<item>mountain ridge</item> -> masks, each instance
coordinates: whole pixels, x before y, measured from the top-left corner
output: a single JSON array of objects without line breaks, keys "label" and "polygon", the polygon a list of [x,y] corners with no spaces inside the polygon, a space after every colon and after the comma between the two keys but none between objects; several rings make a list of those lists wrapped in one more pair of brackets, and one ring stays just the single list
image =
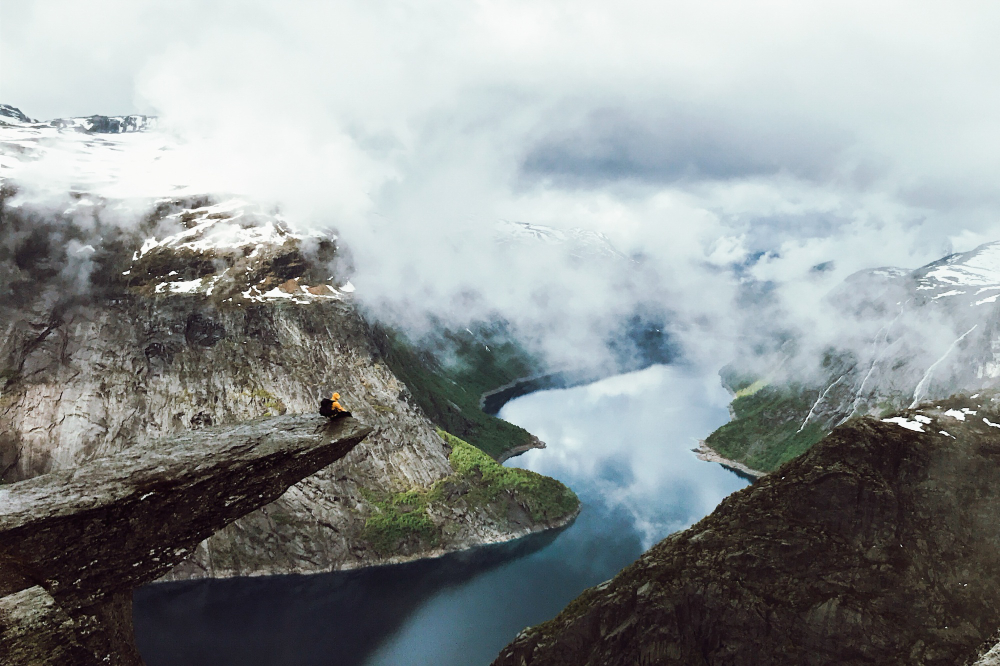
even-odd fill
[{"label": "mountain ridge", "polygon": [[[827,348],[816,366],[768,374],[752,369],[761,359],[738,358],[723,372],[723,382],[735,396],[730,409],[735,418],[705,439],[708,446],[725,457],[766,473],[806,449],[836,427],[859,415],[878,416],[928,400],[964,391],[968,393],[1000,387],[1000,242],[988,242],[964,253],[954,253],[912,271],[885,267],[854,272],[824,300],[844,335]],[[795,336],[791,336],[793,351],[770,365],[781,368],[794,353]]]},{"label": "mountain ridge", "polygon": [[712,514],[688,529],[667,537],[611,580],[586,591],[553,620],[525,630],[494,660],[494,666],[660,664],[900,664],[951,665],[971,662],[992,647],[1000,625],[1000,534],[994,516],[1000,505],[1000,393],[929,402],[879,420],[866,416],[842,425],[805,454],[781,466],[776,472],[725,499]]}]

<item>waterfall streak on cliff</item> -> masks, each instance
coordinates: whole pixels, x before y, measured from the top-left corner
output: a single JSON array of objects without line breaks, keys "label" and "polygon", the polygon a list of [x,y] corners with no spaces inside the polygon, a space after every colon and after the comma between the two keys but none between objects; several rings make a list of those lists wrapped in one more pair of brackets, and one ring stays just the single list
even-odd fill
[{"label": "waterfall streak on cliff", "polygon": [[894,325],[902,315],[909,300],[909,299],[902,304],[899,312],[892,321],[878,332],[873,340],[873,348],[876,352],[873,359],[867,374],[861,383],[855,395],[855,399],[852,403],[851,410],[837,425],[841,425],[856,413],[862,397],[865,386],[873,373],[879,362],[891,348],[895,346],[895,342],[890,345],[884,346],[881,351],[877,351],[879,345],[878,340],[879,334],[882,334],[882,344],[885,345],[888,339],[888,335]]},{"label": "waterfall streak on cliff", "polygon": [[842,375],[834,382],[829,385],[820,395],[814,403],[803,422],[797,431],[797,433],[802,432],[814,414],[817,407],[828,394],[830,390],[840,383],[847,375],[850,371],[850,370]]},{"label": "waterfall streak on cliff", "polygon": [[920,401],[921,397],[921,393],[925,388],[931,377],[933,372],[938,365],[953,351],[957,344],[977,328],[978,324],[976,324],[954,341],[940,358],[935,361],[927,370],[914,390],[913,400],[909,408],[914,408]]}]

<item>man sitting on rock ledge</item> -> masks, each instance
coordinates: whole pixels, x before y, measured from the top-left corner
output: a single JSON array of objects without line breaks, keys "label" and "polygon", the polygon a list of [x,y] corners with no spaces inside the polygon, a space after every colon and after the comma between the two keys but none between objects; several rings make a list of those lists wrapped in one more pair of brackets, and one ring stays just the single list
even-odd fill
[{"label": "man sitting on rock ledge", "polygon": [[324,399],[321,401],[320,414],[332,420],[350,416],[350,412],[346,411],[339,402],[340,394],[334,391],[330,399]]}]

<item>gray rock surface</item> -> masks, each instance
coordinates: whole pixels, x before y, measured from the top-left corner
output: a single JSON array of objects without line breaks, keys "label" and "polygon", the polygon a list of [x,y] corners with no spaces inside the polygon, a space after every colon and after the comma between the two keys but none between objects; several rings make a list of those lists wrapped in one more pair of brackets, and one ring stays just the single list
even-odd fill
[{"label": "gray rock surface", "polygon": [[348,454],[372,429],[349,417],[332,423],[319,416],[281,416],[231,426],[192,431],[77,466],[0,488],[0,660],[4,664],[142,664],[133,642],[131,623],[131,593],[134,588],[157,578],[185,559],[208,535],[250,511],[278,498],[289,486]]},{"label": "gray rock surface", "polygon": [[972,662],[995,641],[1000,622],[1000,398],[994,395],[926,403],[884,422],[866,416],[838,428],[807,453],[727,499],[701,522],[660,542],[612,580],[586,591],[553,620],[522,632],[497,658],[494,666],[669,664],[757,665],[762,664],[930,664],[955,666]]},{"label": "gray rock surface", "polygon": [[[88,255],[89,287],[82,293],[68,253],[66,236],[85,233],[58,214],[6,207],[0,199],[0,379],[0,474],[7,483],[74,467],[98,457],[112,457],[165,436],[210,425],[233,424],[267,415],[315,413],[320,399],[337,389],[346,408],[374,428],[364,449],[293,486],[282,498],[208,538],[169,578],[320,572],[408,560],[515,538],[551,526],[547,521],[509,520],[495,511],[468,510],[447,501],[430,507],[429,516],[442,538],[434,542],[409,540],[394,552],[378,551],[365,536],[365,523],[379,512],[371,496],[430,487],[454,474],[447,445],[382,359],[367,326],[350,297],[329,279],[338,255],[330,241],[308,257],[301,239],[290,234],[273,218],[249,209],[208,206],[205,202],[163,203],[144,230],[162,242],[150,250],[141,236],[100,226],[101,210],[93,211],[100,236],[85,237],[96,249]],[[226,246],[210,245],[219,236],[239,239]]]}]

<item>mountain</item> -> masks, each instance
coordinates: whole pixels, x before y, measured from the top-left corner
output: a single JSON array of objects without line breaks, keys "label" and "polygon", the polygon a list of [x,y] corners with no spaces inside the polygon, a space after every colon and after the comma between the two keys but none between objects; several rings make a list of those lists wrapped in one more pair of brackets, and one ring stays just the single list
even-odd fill
[{"label": "mountain", "polygon": [[496,225],[496,238],[501,245],[520,245],[534,243],[540,243],[567,248],[570,256],[579,259],[610,259],[622,262],[629,262],[628,258],[613,246],[609,238],[602,233],[576,228],[563,230],[543,225],[522,222],[502,221]]},{"label": "mountain", "polygon": [[8,124],[12,121],[21,124],[36,123],[17,108],[6,104],[0,104],[0,121]]},{"label": "mountain", "polygon": [[963,391],[970,393],[1000,387],[1000,242],[992,242],[965,253],[953,254],[918,269],[878,268],[856,273],[825,299],[823,306],[829,309],[835,341],[825,350],[817,366],[791,369],[795,339],[788,344],[793,350],[770,365],[778,370],[761,371],[759,359],[738,359],[723,372],[723,381],[733,393],[732,421],[706,439],[707,445],[725,457],[766,472],[807,449],[835,427],[863,414],[877,416],[930,399],[945,397]]},{"label": "mountain", "polygon": [[144,115],[109,116],[97,115],[82,117],[60,118],[43,122],[31,119],[18,108],[4,104],[0,104],[0,123],[9,126],[22,126],[49,127],[60,129],[70,129],[81,132],[104,134],[114,134],[128,132],[144,131],[155,126],[156,118]]},{"label": "mountain", "polygon": [[789,665],[913,664],[951,666],[970,663],[995,643],[1000,623],[1000,533],[996,519],[1000,502],[1000,392],[923,403],[881,420],[865,416],[837,428],[806,454],[780,467],[776,472],[725,499],[712,514],[690,528],[666,538],[609,581],[587,590],[551,621],[522,631],[494,662],[494,666],[616,666],[620,664]]},{"label": "mountain", "polygon": [[[168,575],[173,578],[326,571],[402,561],[514,538],[570,522],[578,510],[577,498],[560,483],[522,470],[507,470],[465,441],[440,431],[421,409],[409,386],[394,374],[380,348],[382,340],[356,305],[347,253],[333,232],[298,233],[281,214],[238,197],[201,193],[149,180],[123,194],[122,181],[164,141],[155,130],[103,135],[56,124],[33,124],[0,122],[0,214],[0,441],[0,471],[4,482],[13,483],[121,454],[172,434],[282,414],[311,414],[331,391],[340,391],[343,405],[375,431],[343,460],[293,486],[282,498],[245,517],[200,544],[193,556]],[[74,180],[70,191],[27,187],[19,178],[33,162],[57,153],[71,164]]]}]

